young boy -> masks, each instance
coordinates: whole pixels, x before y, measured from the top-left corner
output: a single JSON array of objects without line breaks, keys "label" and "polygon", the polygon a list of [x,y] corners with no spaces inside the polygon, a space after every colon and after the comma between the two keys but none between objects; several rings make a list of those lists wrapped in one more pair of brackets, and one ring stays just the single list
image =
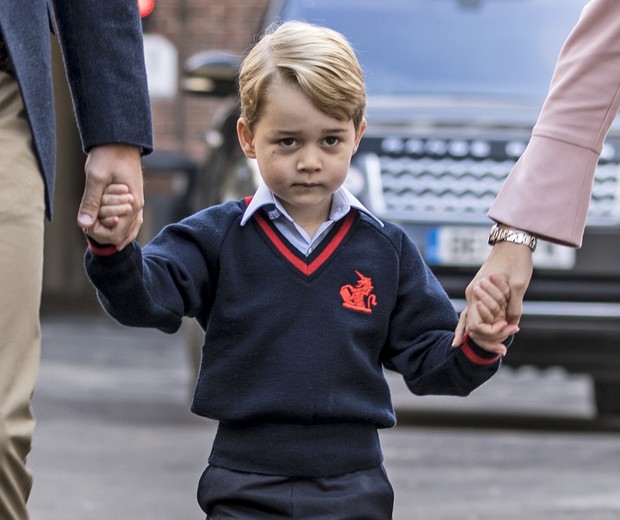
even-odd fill
[{"label": "young boy", "polygon": [[[365,86],[360,66],[348,42],[338,32],[298,22],[287,22],[263,38],[244,60],[240,74],[241,117],[238,122],[238,139],[246,156],[257,160],[263,183],[253,197],[208,208],[165,229],[142,250],[135,242],[118,252],[113,244],[99,245],[97,229],[89,230],[89,248],[85,258],[87,271],[107,312],[125,325],[155,327],[171,334],[179,328],[183,316],[195,317],[206,331],[192,411],[220,422],[208,465],[199,483],[198,500],[208,518],[391,519],[394,494],[383,467],[377,429],[393,427],[396,421],[382,367],[399,371],[414,394],[467,395],[497,372],[507,336],[515,331],[504,322],[508,292],[505,280],[489,277],[478,288],[480,303],[467,319],[473,333],[461,346],[452,346],[457,317],[449,300],[408,237],[395,225],[380,222],[342,186],[352,157],[364,132]],[[131,196],[123,186],[112,186],[104,197],[101,218],[120,219]]]}]

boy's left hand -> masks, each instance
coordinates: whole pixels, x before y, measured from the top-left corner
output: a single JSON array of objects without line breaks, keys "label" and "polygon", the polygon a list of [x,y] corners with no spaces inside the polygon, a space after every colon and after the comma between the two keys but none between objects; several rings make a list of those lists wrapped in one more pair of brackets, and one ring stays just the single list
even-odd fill
[{"label": "boy's left hand", "polygon": [[507,322],[506,315],[507,307],[510,294],[510,289],[506,277],[497,275],[490,275],[479,280],[473,290],[475,298],[475,305],[465,308],[459,320],[464,321],[466,332],[477,345],[486,350],[503,356],[508,351],[503,343],[509,336],[518,332],[518,326]]}]

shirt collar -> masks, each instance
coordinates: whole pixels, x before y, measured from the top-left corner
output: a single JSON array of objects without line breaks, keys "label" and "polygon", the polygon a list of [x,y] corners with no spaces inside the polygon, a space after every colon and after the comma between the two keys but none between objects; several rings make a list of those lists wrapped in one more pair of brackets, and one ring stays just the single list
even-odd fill
[{"label": "shirt collar", "polygon": [[[243,227],[256,211],[265,206],[269,218],[273,220],[281,216],[293,223],[293,220],[282,205],[281,203],[262,181],[244,213],[240,224]],[[343,185],[334,194],[329,219],[335,221],[339,220],[347,215],[353,207],[354,208],[365,213],[376,221],[379,225],[383,227],[381,220],[373,214],[348,190]]]}]

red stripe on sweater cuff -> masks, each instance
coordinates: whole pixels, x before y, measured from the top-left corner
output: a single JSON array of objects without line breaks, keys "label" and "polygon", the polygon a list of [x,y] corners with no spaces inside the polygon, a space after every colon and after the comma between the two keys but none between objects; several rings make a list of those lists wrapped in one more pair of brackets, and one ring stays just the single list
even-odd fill
[{"label": "red stripe on sweater cuff", "polygon": [[113,245],[96,245],[91,242],[87,240],[88,247],[91,252],[98,256],[110,256],[118,252],[118,249]]},{"label": "red stripe on sweater cuff", "polygon": [[462,345],[461,350],[464,355],[473,363],[479,365],[490,365],[495,363],[499,360],[501,356],[497,355],[490,358],[484,357],[475,352],[470,342],[467,334],[465,334]]}]

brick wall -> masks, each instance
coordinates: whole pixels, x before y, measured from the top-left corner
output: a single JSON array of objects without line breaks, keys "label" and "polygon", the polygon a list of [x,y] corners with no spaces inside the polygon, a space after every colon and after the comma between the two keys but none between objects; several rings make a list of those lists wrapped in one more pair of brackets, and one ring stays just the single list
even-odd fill
[{"label": "brick wall", "polygon": [[[251,45],[255,29],[259,24],[267,4],[267,0],[157,0],[155,10],[145,21],[145,32],[163,35],[175,45],[179,54],[179,67],[192,54],[203,50],[226,49],[241,53]],[[156,149],[184,152],[199,160],[203,158],[205,153],[204,136],[209,120],[218,105],[218,101],[185,94],[180,92],[175,99],[153,99],[152,104]]]}]

